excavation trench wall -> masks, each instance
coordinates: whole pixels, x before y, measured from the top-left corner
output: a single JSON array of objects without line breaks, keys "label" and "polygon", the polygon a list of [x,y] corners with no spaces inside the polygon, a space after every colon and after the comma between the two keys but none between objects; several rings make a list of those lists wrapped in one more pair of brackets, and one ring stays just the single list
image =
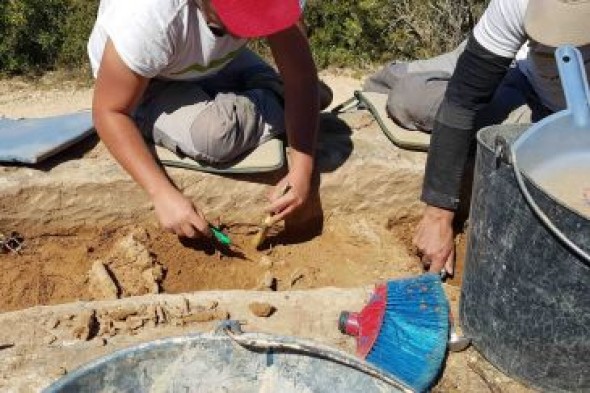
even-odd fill
[{"label": "excavation trench wall", "polygon": [[[133,223],[151,221],[155,219],[146,195],[110,157],[102,145],[98,144],[87,154],[69,160],[64,162],[55,160],[39,169],[21,168],[0,168],[0,228],[18,228],[42,225],[49,230],[70,227]],[[324,215],[357,215],[396,219],[412,219],[419,214],[420,203],[418,199],[426,154],[400,150],[391,144],[363,111],[340,116],[352,129],[333,119],[324,120],[318,154],[318,167],[320,175],[319,198]],[[210,217],[220,216],[230,221],[258,222],[265,203],[268,184],[278,180],[282,173],[253,176],[225,177],[180,169],[169,169],[168,173],[182,191],[199,203]],[[318,197],[309,213],[316,214],[318,209]]]}]

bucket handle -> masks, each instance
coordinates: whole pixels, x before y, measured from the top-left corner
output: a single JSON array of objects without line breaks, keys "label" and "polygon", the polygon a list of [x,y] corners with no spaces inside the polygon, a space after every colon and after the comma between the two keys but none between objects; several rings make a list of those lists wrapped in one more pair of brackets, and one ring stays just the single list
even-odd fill
[{"label": "bucket handle", "polygon": [[590,93],[582,55],[578,49],[570,45],[559,46],[555,53],[555,56],[561,80],[562,88],[566,101],[568,110],[571,111],[574,121],[577,126],[584,127],[590,126]]},{"label": "bucket handle", "polygon": [[371,364],[351,356],[347,353],[307,340],[299,339],[295,342],[287,338],[272,336],[260,333],[246,333],[242,332],[239,321],[231,320],[227,320],[220,323],[215,330],[216,334],[225,334],[234,342],[242,347],[268,351],[277,350],[298,352],[325,359],[341,364],[359,371],[384,382],[396,388],[405,393],[414,393],[414,390],[402,382],[397,380],[395,376],[387,374],[377,367]]},{"label": "bucket handle", "polygon": [[538,205],[530,193],[519,168],[515,152],[510,146],[504,138],[498,137],[495,142],[496,166],[503,159],[512,166],[517,183],[520,190],[529,206],[534,213],[550,232],[552,234],[561,241],[564,246],[565,246],[580,258],[586,268],[590,268],[590,255],[578,246],[554,224],[551,220]]}]

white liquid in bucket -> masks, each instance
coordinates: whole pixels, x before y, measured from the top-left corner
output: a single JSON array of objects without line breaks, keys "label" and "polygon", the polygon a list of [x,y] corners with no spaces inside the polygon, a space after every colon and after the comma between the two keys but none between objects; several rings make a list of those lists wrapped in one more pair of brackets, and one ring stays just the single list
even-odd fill
[{"label": "white liquid in bucket", "polygon": [[564,205],[585,217],[590,219],[590,152],[568,154],[543,163],[532,170],[529,175],[543,191],[557,200]]}]

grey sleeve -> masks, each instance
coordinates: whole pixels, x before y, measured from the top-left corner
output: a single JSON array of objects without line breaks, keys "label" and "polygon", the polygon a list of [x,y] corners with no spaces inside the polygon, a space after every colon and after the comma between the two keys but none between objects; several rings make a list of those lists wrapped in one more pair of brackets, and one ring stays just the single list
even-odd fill
[{"label": "grey sleeve", "polygon": [[484,48],[472,35],[465,50],[458,60],[457,66],[450,81],[443,101],[436,116],[427,162],[421,199],[427,204],[451,210],[457,210],[459,203],[459,195],[470,148],[475,139],[476,131],[474,127],[474,122],[477,112],[483,107],[490,102],[496,89],[500,85],[513,59],[499,56]]}]

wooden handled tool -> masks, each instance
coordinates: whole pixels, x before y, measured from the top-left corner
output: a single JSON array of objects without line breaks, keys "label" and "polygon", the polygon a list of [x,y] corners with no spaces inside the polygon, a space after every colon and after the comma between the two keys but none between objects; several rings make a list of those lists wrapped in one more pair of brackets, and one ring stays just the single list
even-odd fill
[{"label": "wooden handled tool", "polygon": [[[265,240],[269,230],[273,223],[273,214],[269,213],[265,218],[262,223],[258,231],[253,239],[252,244],[255,248],[259,248]],[[281,196],[283,196],[290,190],[291,186],[287,183],[281,192]]]}]

